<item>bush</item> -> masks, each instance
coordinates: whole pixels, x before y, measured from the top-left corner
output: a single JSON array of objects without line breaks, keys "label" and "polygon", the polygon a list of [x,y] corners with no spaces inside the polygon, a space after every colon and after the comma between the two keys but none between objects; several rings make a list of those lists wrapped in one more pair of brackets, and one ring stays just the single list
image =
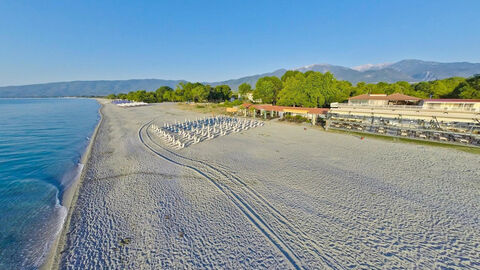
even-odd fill
[{"label": "bush", "polygon": [[288,115],[284,115],[284,120],[291,122],[300,123],[306,122],[310,122],[310,119],[307,118],[300,115],[294,115],[296,116]]},{"label": "bush", "polygon": [[219,106],[227,107],[231,107],[238,106],[244,103],[242,101],[237,99],[238,100],[235,100],[231,102],[230,101],[226,101],[222,104]]}]

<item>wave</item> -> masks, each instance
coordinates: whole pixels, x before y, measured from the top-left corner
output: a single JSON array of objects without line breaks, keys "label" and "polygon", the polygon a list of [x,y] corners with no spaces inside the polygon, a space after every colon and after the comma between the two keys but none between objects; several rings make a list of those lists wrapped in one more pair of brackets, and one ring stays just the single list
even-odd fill
[{"label": "wave", "polygon": [[62,204],[63,198],[63,194],[69,190],[75,182],[79,180],[84,167],[84,163],[77,163],[76,167],[65,174],[62,178],[60,183],[63,187],[61,191],[57,187],[56,198],[55,211],[58,212],[56,220],[57,220],[56,224],[52,224],[52,226],[56,226],[55,232],[51,236],[49,240],[45,242],[42,254],[34,263],[35,267],[41,267],[45,262],[50,252],[51,248],[55,248],[51,245],[53,245],[61,233],[63,229],[64,225],[68,212],[68,207]]},{"label": "wave", "polygon": [[51,225],[55,228],[53,235],[51,235],[50,239],[46,239],[45,244],[44,242],[43,250],[40,256],[35,260],[34,260],[33,264],[35,268],[40,268],[45,262],[49,254],[50,250],[58,237],[62,231],[64,223],[68,213],[68,209],[64,206],[60,204],[59,193],[58,187],[56,194],[57,198],[55,206],[55,211],[59,217],[56,218],[57,222]]}]

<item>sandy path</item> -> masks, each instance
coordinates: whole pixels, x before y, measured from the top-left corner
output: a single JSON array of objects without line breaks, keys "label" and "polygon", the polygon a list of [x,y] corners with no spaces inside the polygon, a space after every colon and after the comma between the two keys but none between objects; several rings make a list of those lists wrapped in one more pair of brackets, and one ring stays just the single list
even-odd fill
[{"label": "sandy path", "polygon": [[172,151],[144,125],[153,119],[156,124],[200,116],[190,112],[177,110],[174,105],[164,104],[146,107],[123,109],[108,104],[104,109],[104,119],[92,149],[92,154],[73,214],[65,248],[61,257],[61,268],[119,268],[142,269],[175,268],[245,268],[308,269],[361,267],[370,268],[425,268],[448,267],[480,268],[480,237],[480,156],[446,149],[366,139],[362,141],[353,136],[328,133],[292,125],[270,122],[262,127],[208,141],[180,150]]}]

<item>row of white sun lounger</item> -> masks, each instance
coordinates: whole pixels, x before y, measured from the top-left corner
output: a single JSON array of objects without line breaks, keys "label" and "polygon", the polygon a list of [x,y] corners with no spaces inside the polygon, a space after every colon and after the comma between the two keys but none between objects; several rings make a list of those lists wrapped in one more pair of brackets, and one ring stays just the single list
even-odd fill
[{"label": "row of white sun lounger", "polygon": [[205,140],[209,140],[219,136],[223,136],[256,127],[265,125],[260,121],[248,119],[242,119],[233,117],[221,116],[212,117],[194,120],[186,120],[182,123],[176,122],[173,124],[166,123],[161,127],[154,124],[150,126],[154,133],[163,139],[168,144],[174,148],[181,149],[190,145],[198,143]]},{"label": "row of white sun lounger", "polygon": [[128,103],[123,103],[117,104],[117,106],[122,107],[129,107],[144,106],[148,105],[148,103],[142,102],[132,102]]}]

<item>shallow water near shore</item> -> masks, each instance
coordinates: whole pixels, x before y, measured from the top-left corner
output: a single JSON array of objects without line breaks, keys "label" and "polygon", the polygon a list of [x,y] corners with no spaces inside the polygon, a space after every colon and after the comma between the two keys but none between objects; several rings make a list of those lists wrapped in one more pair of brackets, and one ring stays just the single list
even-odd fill
[{"label": "shallow water near shore", "polygon": [[84,99],[60,98],[56,99],[0,99],[0,262],[0,269],[36,269],[41,265],[55,236],[61,228],[67,211],[61,204],[61,196],[81,171],[82,166],[79,162],[99,119],[98,109],[100,105],[93,99]]}]

